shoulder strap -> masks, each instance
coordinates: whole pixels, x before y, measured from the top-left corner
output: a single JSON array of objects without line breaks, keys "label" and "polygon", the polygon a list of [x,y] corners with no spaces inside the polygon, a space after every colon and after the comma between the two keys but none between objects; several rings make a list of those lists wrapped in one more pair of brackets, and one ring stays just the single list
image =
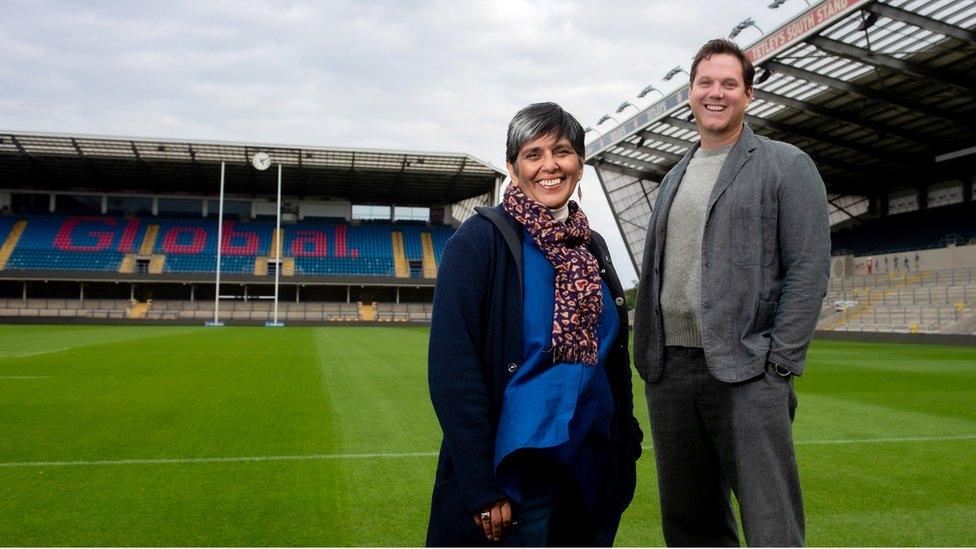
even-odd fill
[{"label": "shoulder strap", "polygon": [[476,207],[476,212],[492,221],[502,235],[516,260],[518,266],[522,264],[521,241],[517,234],[515,229],[510,225],[501,212],[494,208],[486,207]]},{"label": "shoulder strap", "polygon": [[474,211],[490,220],[496,227],[502,235],[512,254],[517,266],[520,280],[522,276],[522,246],[521,241],[515,229],[497,208],[489,207],[476,207]]}]

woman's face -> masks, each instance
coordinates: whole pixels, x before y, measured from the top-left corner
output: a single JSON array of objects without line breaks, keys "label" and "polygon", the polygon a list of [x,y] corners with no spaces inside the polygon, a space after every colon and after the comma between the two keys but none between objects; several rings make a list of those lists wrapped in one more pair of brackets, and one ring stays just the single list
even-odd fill
[{"label": "woman's face", "polygon": [[557,139],[552,135],[538,137],[524,144],[518,153],[515,164],[507,164],[512,183],[520,187],[526,196],[552,209],[560,208],[567,203],[582,175],[583,159],[575,152],[569,139],[565,137]]}]

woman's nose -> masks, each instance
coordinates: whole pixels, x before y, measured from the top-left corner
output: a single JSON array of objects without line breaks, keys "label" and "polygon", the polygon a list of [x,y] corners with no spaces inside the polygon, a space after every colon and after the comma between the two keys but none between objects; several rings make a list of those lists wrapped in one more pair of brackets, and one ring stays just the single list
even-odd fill
[{"label": "woman's nose", "polygon": [[554,171],[558,169],[558,164],[556,163],[554,155],[545,155],[543,158],[543,164],[542,169],[546,171]]}]

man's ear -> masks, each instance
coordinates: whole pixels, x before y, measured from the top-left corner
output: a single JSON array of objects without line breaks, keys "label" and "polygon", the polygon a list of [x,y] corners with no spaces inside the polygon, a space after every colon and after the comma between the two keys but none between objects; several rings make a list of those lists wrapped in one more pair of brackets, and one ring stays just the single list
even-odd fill
[{"label": "man's ear", "polygon": [[747,100],[747,104],[752,102],[755,98],[754,89],[753,87],[749,87],[746,91]]}]

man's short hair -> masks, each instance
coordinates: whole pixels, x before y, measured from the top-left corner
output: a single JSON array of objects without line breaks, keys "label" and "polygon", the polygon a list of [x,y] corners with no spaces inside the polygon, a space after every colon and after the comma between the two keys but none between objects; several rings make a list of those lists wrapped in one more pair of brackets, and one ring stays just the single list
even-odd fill
[{"label": "man's short hair", "polygon": [[747,90],[752,88],[755,74],[755,68],[751,61],[737,44],[730,40],[722,38],[718,38],[709,41],[703,45],[696,55],[691,66],[690,80],[693,84],[697,69],[700,62],[704,59],[709,59],[712,55],[719,54],[728,54],[732,55],[738,59],[743,69],[743,79],[745,87]]},{"label": "man's short hair", "polygon": [[542,136],[553,135],[557,140],[566,137],[570,142],[574,150],[582,163],[585,153],[584,130],[581,124],[569,113],[562,109],[558,104],[550,102],[532,104],[520,110],[513,118],[508,126],[506,156],[507,162],[515,165],[519,151],[528,142]]}]

